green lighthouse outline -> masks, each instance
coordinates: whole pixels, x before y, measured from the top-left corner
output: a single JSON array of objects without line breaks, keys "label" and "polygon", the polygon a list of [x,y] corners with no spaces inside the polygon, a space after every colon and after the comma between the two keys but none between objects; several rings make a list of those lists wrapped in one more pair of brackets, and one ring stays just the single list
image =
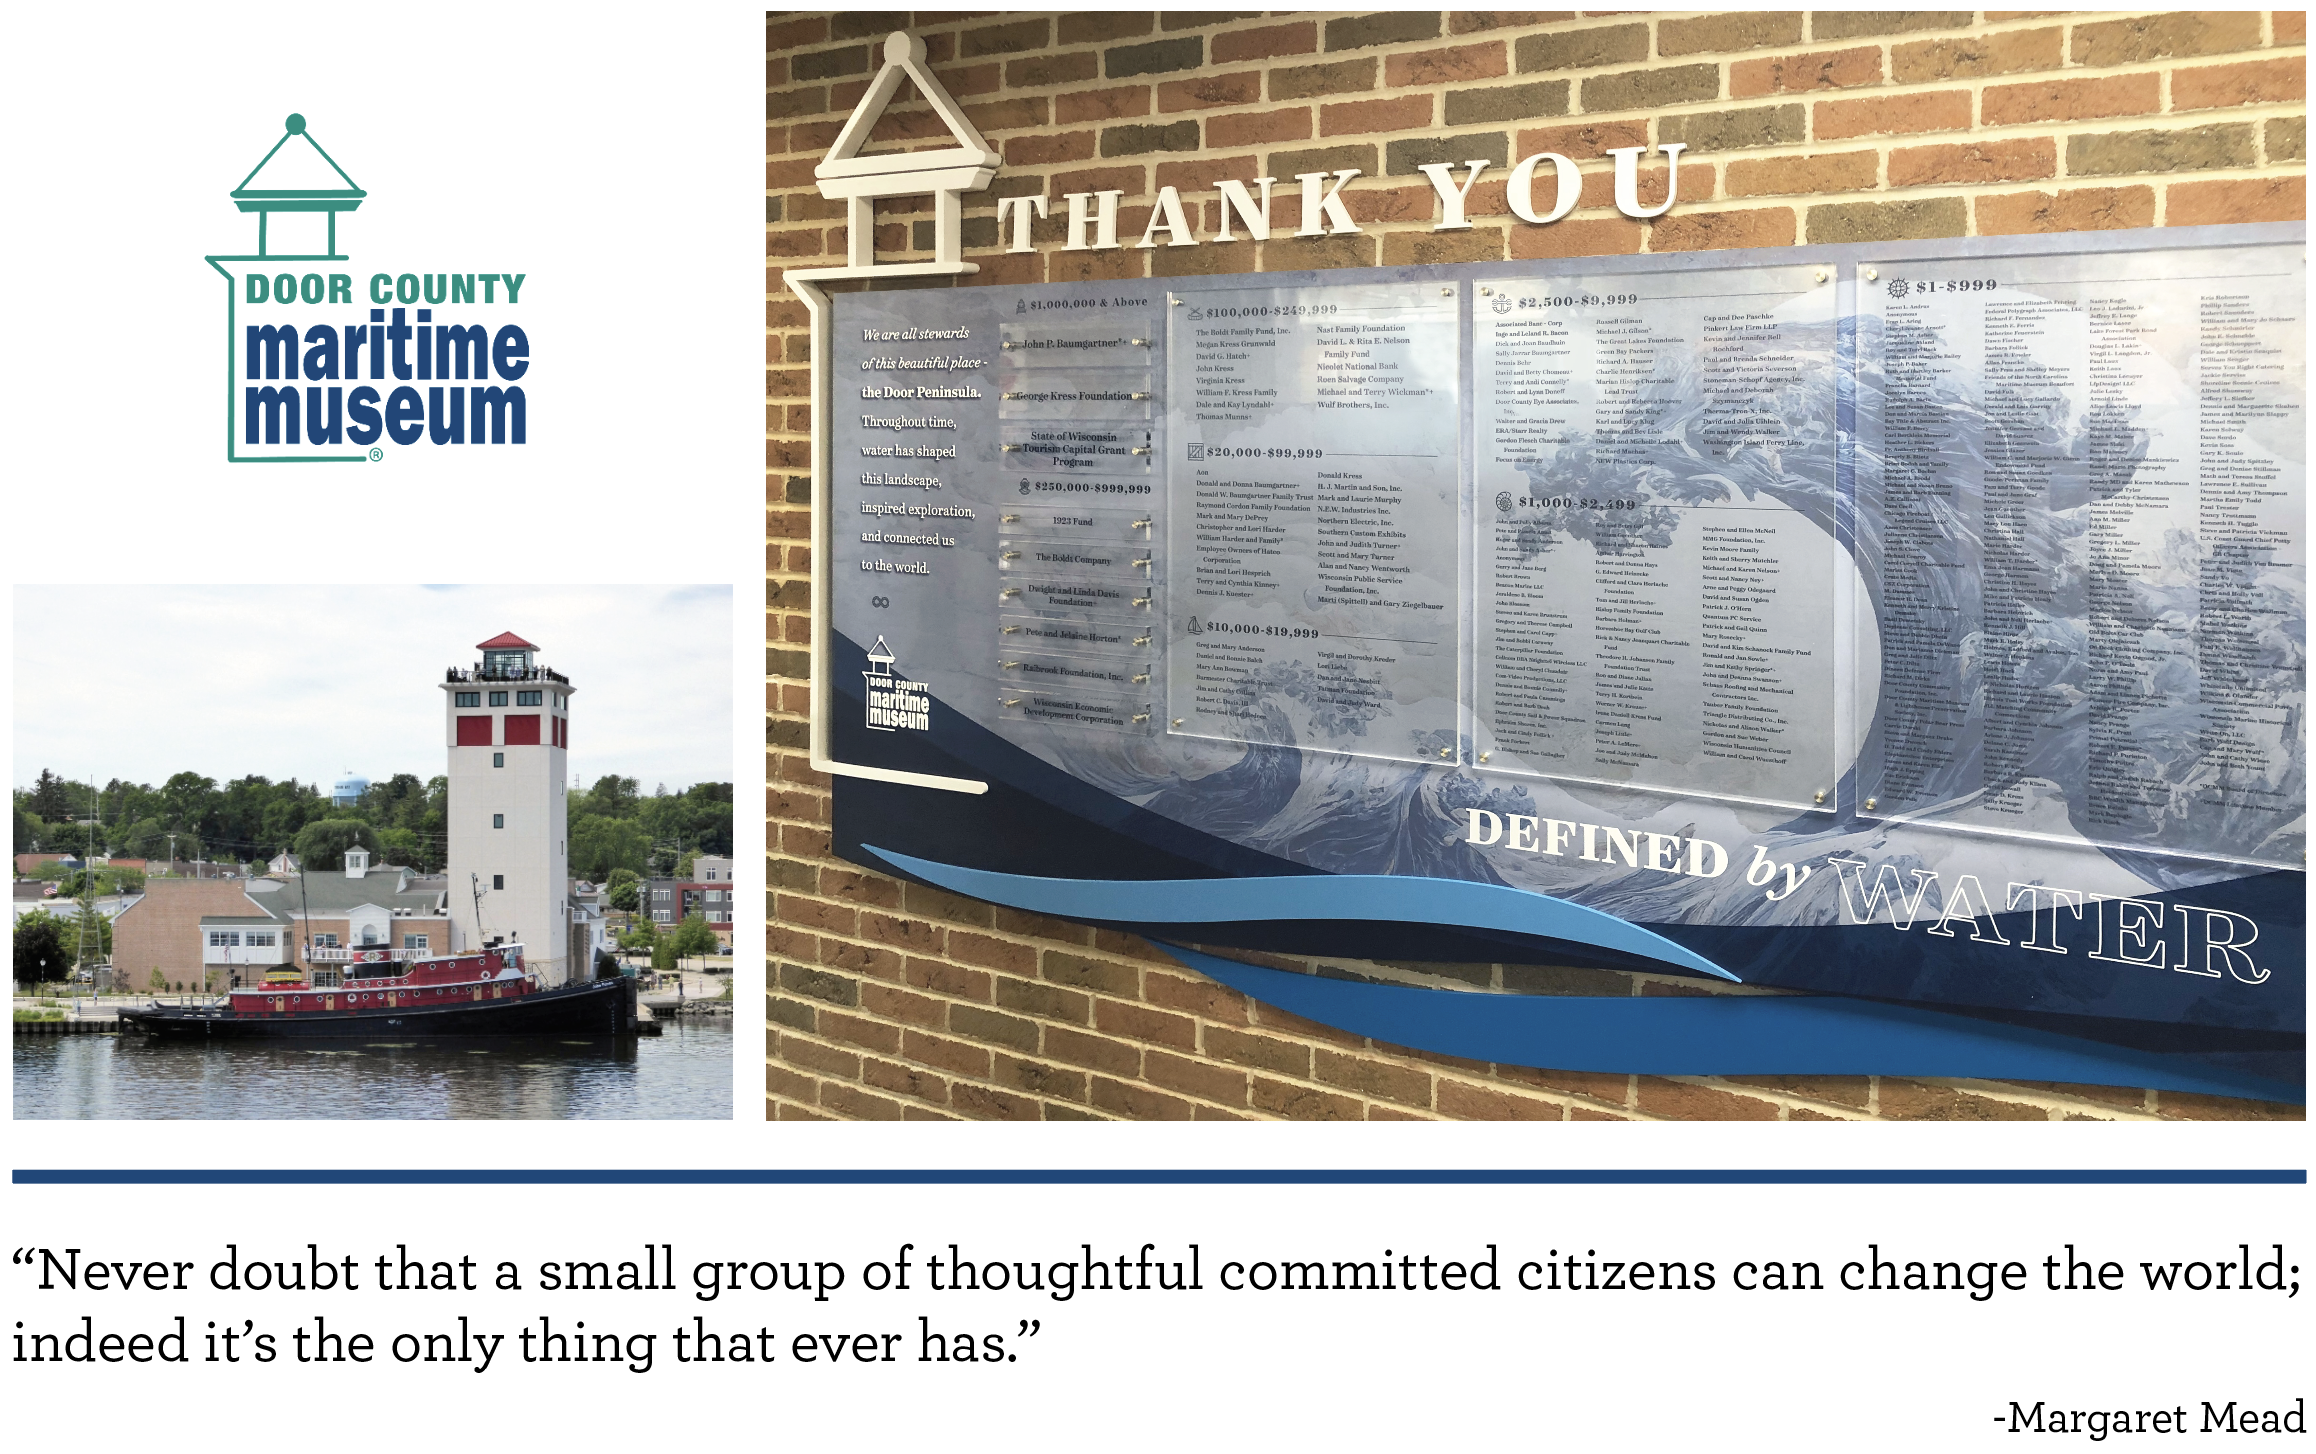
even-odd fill
[{"label": "green lighthouse outline", "polygon": [[[304,115],[293,112],[285,118],[283,135],[229,195],[240,212],[258,214],[258,251],[254,254],[208,255],[204,260],[225,279],[227,308],[226,351],[226,421],[228,462],[240,463],[291,463],[362,462],[370,457],[363,454],[331,455],[244,456],[237,452],[237,403],[234,379],[238,302],[235,273],[220,264],[250,261],[349,261],[347,256],[337,252],[336,225],[339,212],[355,211],[368,196],[308,131]],[[342,188],[268,188],[251,186],[292,140],[303,141],[346,185]],[[276,212],[326,212],[328,216],[328,251],[323,254],[271,254],[267,249],[269,215]]]}]

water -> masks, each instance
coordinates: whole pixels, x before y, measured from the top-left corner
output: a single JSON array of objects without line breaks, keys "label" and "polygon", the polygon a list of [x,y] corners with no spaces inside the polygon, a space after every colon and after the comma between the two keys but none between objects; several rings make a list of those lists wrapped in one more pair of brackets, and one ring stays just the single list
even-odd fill
[{"label": "water", "polygon": [[663,1036],[617,1040],[530,1038],[477,1041],[314,1040],[182,1043],[136,1035],[14,1036],[14,1115],[21,1119],[727,1119],[732,1115],[732,1020],[687,1018],[668,1021]]}]

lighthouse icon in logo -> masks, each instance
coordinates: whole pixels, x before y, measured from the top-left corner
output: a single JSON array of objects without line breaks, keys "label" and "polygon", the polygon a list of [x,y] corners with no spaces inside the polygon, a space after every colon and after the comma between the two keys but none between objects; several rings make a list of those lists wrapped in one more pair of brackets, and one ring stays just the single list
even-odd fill
[{"label": "lighthouse icon in logo", "polygon": [[866,726],[872,730],[888,731],[901,729],[928,731],[930,726],[930,690],[927,684],[911,681],[890,671],[896,657],[881,634],[867,654],[869,666],[863,673],[866,708]]}]

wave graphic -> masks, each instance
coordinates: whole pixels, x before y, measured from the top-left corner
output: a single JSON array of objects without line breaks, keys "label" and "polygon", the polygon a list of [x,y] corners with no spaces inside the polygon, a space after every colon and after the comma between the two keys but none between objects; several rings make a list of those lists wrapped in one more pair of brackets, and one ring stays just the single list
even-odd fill
[{"label": "wave graphic", "polygon": [[1599,997],[1506,995],[1366,983],[1267,969],[1164,943],[1158,946],[1193,970],[1256,999],[1307,1019],[1391,1044],[1486,1062],[1573,1071],[1659,1075],[1868,1075],[2050,1081],[2162,1089],[2297,1103],[2306,1099],[2303,1087],[2199,1062],[1909,1007],[1822,996]]},{"label": "wave graphic", "polygon": [[1733,983],[1739,976],[1662,935],[1599,910],[1507,886],[1449,879],[1387,875],[1329,875],[1183,880],[1068,879],[1017,875],[940,863],[865,844],[862,848],[908,873],[949,891],[1030,911],[1164,929],[1171,926],[1258,921],[1369,921],[1441,925],[1515,933],[1590,945],[1651,959]]}]

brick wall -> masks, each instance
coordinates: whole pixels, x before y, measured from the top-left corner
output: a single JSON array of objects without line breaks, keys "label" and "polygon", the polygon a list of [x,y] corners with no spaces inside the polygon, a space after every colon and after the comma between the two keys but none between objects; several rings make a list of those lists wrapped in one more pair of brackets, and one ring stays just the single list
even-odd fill
[{"label": "brick wall", "polygon": [[144,992],[156,968],[172,983],[197,984],[204,974],[202,916],[244,916],[256,914],[240,880],[149,878],[143,895],[116,920],[113,959],[119,983],[132,991]]},{"label": "brick wall", "polygon": [[[925,37],[931,67],[1007,162],[989,192],[966,198],[964,241],[980,282],[1031,282],[2303,219],[2306,57],[2303,12],[1841,11],[1708,13],[1569,12],[776,14],[767,17],[767,1114],[779,1118],[2129,1119],[2300,1116],[2299,1107],[2112,1088],[1856,1077],[1678,1078],[1572,1073],[1465,1062],[1350,1037],[1244,999],[1134,939],[905,885],[828,856],[828,783],[807,766],[809,337],[781,269],[843,262],[843,209],[814,190],[811,172],[876,70],[880,38],[904,25]],[[1269,176],[1291,178],[1344,166],[1363,172],[1343,193],[1364,234],[1137,250],[1158,187],[1176,186],[1201,240],[1215,231],[1218,179]],[[1558,994],[1695,994],[1685,979],[1532,966],[1374,964],[1263,959],[1266,964],[1453,988]],[[1029,255],[1000,251],[996,198],[1122,188],[1121,250],[1062,253],[1058,203]],[[1683,141],[1678,207],[1651,223],[1615,212],[1606,148]],[[1503,196],[1504,165],[1544,149],[1578,159],[1586,180],[1576,211],[1546,227],[1513,220]],[[1484,157],[1499,164],[1471,192],[1471,231],[1432,233],[1437,205],[1421,164]],[[878,207],[879,260],[930,258],[930,202]],[[877,145],[941,138],[930,109],[909,99],[887,111]],[[1662,164],[1642,168],[1644,199],[1662,195]]]}]

